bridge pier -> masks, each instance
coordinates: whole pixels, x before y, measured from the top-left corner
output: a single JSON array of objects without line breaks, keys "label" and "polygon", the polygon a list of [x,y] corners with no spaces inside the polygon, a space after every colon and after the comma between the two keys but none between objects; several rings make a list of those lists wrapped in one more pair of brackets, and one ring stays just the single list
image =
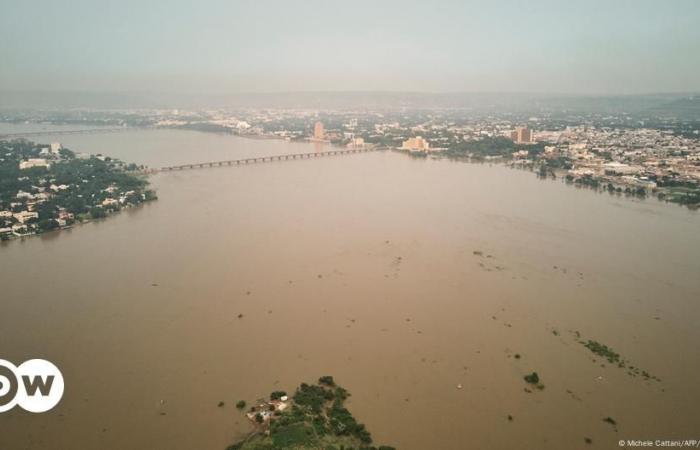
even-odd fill
[{"label": "bridge pier", "polygon": [[358,149],[355,148],[351,149],[342,149],[332,150],[325,152],[315,152],[275,155],[223,161],[216,161],[163,167],[159,169],[152,169],[153,172],[168,172],[178,170],[219,167],[246,164],[252,164],[261,163],[302,159],[306,159],[349,154],[363,153],[382,150],[377,148],[366,148]]}]

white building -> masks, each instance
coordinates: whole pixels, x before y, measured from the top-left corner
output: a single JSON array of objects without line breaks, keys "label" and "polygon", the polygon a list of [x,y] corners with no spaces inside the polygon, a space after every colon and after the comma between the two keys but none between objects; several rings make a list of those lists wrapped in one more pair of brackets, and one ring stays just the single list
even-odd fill
[{"label": "white building", "polygon": [[29,228],[24,224],[16,224],[12,225],[12,233],[17,236],[20,236],[29,232]]},{"label": "white building", "polygon": [[13,216],[18,222],[23,224],[30,219],[35,218],[39,219],[38,218],[38,212],[22,211],[17,213],[13,214]]},{"label": "white building", "polygon": [[430,146],[428,142],[420,136],[416,136],[408,139],[402,143],[402,147],[399,149],[406,150],[413,152],[424,152],[430,150]]},{"label": "white building", "polygon": [[353,138],[347,145],[348,148],[353,149],[361,149],[365,147],[365,143],[363,138]]},{"label": "white building", "polygon": [[51,184],[49,188],[51,190],[55,192],[57,192],[61,190],[65,190],[69,188],[69,186],[64,184],[59,185]]},{"label": "white building", "polygon": [[607,173],[623,175],[628,174],[639,172],[639,168],[622,163],[617,162],[613,161],[602,165],[604,171]]},{"label": "white building", "polygon": [[16,197],[18,199],[20,199],[31,200],[35,198],[34,194],[20,190],[20,191],[17,192]]},{"label": "white building", "polygon": [[21,161],[19,164],[19,169],[22,170],[34,167],[49,167],[49,164],[46,159],[38,158],[32,158],[25,161]]}]

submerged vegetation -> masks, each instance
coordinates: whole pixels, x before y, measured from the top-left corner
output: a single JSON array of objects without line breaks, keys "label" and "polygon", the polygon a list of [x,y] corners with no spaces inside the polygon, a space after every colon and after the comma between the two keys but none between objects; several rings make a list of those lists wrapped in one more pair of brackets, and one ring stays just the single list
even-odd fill
[{"label": "submerged vegetation", "polygon": [[620,368],[627,369],[627,374],[633,377],[640,376],[647,380],[652,379],[661,382],[660,378],[657,377],[650,374],[646,371],[629,364],[621,355],[606,345],[593,340],[589,340],[585,341],[581,340],[579,342],[595,354],[606,359],[610,364],[615,364]]},{"label": "submerged vegetation", "polygon": [[617,425],[617,421],[613,419],[614,418],[607,416],[609,417],[604,418],[603,421],[604,422],[610,424],[613,428],[613,430],[617,432],[618,430]]},{"label": "submerged vegetation", "polygon": [[538,388],[536,389],[543,390],[545,385],[540,382],[540,378],[537,372],[532,372],[532,373],[524,376],[523,379],[528,383],[534,385]]},{"label": "submerged vegetation", "polygon": [[324,376],[319,379],[318,384],[301,383],[290,400],[284,391],[275,391],[270,394],[270,402],[253,407],[248,416],[257,428],[247,439],[229,446],[227,450],[262,450],[285,449],[308,450],[393,450],[393,447],[383,446],[376,447],[372,445],[371,435],[364,425],[358,422],[344,405],[345,400],[351,395],[345,389],[337,385],[332,377]]},{"label": "submerged vegetation", "polygon": [[529,383],[532,384],[538,384],[540,380],[538,375],[537,372],[531,372],[533,373],[524,376],[524,380]]},{"label": "submerged vegetation", "polygon": [[587,348],[594,353],[598,355],[607,359],[611,363],[625,363],[620,361],[620,355],[612,350],[607,346],[596,341],[590,340],[583,344]]}]

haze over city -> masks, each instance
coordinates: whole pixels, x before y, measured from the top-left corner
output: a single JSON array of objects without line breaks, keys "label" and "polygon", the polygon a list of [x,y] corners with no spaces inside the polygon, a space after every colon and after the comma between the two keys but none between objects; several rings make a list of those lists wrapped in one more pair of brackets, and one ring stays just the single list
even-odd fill
[{"label": "haze over city", "polygon": [[695,92],[700,90],[700,29],[697,25],[700,3],[692,0],[668,2],[650,1],[529,2],[455,1],[434,2],[378,1],[339,2],[314,0],[303,2],[214,1],[199,3],[183,1],[74,1],[69,4],[51,1],[20,2],[3,0],[0,18],[0,91],[51,91],[213,93],[320,91],[509,92],[588,94],[629,94],[669,92]]}]

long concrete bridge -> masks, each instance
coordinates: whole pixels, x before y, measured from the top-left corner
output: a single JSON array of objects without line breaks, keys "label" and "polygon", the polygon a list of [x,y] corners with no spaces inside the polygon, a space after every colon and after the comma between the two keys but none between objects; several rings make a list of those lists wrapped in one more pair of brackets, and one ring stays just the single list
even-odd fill
[{"label": "long concrete bridge", "polygon": [[350,154],[373,152],[385,150],[387,148],[379,147],[368,147],[370,148],[346,149],[330,150],[328,151],[265,156],[250,158],[219,161],[187,164],[172,166],[168,166],[157,169],[148,169],[145,171],[151,173],[156,172],[167,172],[196,169],[253,164],[300,159],[307,159]]},{"label": "long concrete bridge", "polygon": [[55,130],[51,131],[45,130],[10,133],[0,133],[0,139],[10,139],[37,136],[71,135],[80,134],[112,133],[116,132],[132,131],[140,128],[137,127],[111,127],[109,128],[95,128],[85,129],[63,130]]}]

